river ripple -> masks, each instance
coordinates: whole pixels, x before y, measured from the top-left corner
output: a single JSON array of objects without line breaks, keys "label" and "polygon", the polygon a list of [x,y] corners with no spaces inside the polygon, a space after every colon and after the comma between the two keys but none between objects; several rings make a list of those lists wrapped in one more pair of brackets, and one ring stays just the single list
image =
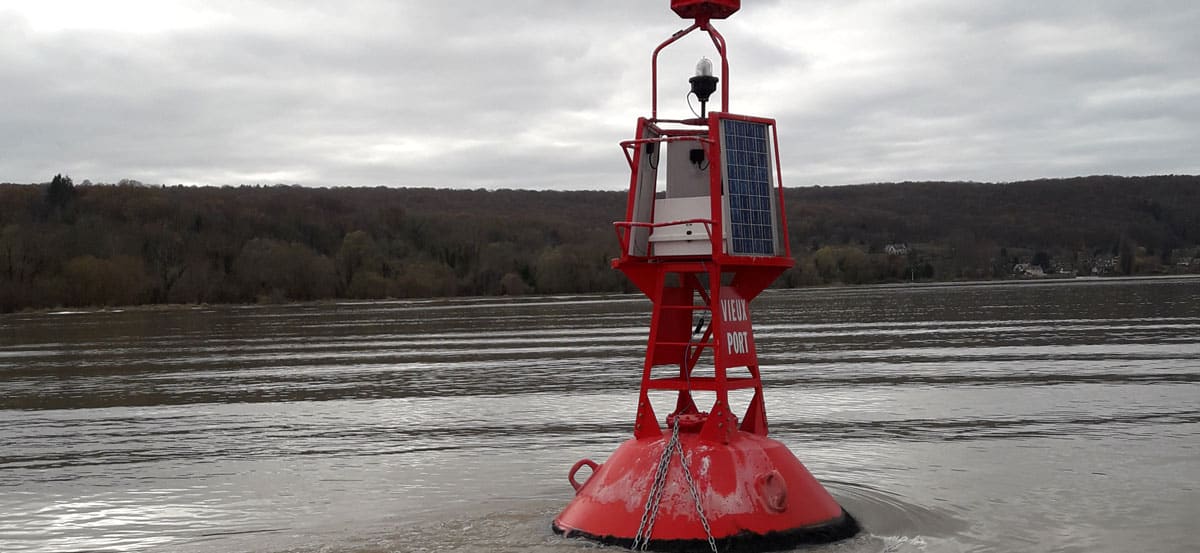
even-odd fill
[{"label": "river ripple", "polygon": [[[548,522],[571,498],[564,472],[579,457],[601,460],[629,435],[650,304],[640,298],[584,296],[41,313],[0,316],[0,551],[368,552],[377,551],[577,551],[589,545],[551,535]],[[1200,280],[1156,279],[984,285],[854,288],[767,292],[752,304],[773,437],[789,445],[868,531],[847,543],[816,549],[831,551],[1193,551],[1200,500]]]}]

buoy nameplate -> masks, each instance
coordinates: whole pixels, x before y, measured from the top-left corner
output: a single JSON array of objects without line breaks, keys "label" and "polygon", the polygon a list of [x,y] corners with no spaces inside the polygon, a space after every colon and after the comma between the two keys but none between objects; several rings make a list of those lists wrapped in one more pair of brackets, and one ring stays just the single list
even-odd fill
[{"label": "buoy nameplate", "polygon": [[748,301],[741,297],[732,286],[724,286],[720,288],[719,303],[720,329],[719,344],[720,352],[724,357],[726,366],[742,366],[757,365],[757,360]]}]

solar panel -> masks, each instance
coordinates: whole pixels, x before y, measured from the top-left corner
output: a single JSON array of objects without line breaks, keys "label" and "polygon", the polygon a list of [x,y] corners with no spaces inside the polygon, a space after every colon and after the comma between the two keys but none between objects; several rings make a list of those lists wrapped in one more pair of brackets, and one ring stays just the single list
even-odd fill
[{"label": "solar panel", "polygon": [[730,253],[738,255],[776,255],[774,228],[771,163],[771,146],[767,124],[728,119],[722,119],[723,171],[727,204],[727,222],[726,227]]}]

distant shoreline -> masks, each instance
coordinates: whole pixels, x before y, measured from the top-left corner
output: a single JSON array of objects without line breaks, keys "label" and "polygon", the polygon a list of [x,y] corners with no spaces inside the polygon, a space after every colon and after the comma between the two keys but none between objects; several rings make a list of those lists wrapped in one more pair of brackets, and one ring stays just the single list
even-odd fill
[{"label": "distant shoreline", "polygon": [[[62,175],[47,185],[0,184],[0,313],[84,306],[270,304],[324,300],[538,295],[635,292],[636,287],[609,264],[621,248],[612,223],[625,212],[628,193],[507,190],[393,189],[312,189],[292,186],[207,188],[75,185]],[[1167,175],[1147,177],[1098,176],[995,184],[931,182],[783,189],[790,255],[796,264],[781,275],[778,287],[944,284],[968,281],[1008,282],[1027,274],[1031,282],[1047,282],[1061,274],[1136,276],[1200,272],[1200,176]]]},{"label": "distant shoreline", "polygon": [[[1080,283],[1085,282],[1113,282],[1155,280],[1183,280],[1200,279],[1200,274],[1170,274],[1166,275],[1129,275],[1060,277],[1000,279],[992,280],[944,281],[897,283],[884,283],[859,285],[854,287],[875,288],[883,287],[894,288],[925,287],[929,288],[959,286],[1035,285]],[[819,288],[831,288],[826,286]]]},{"label": "distant shoreline", "polygon": [[[624,300],[641,298],[642,294],[635,292],[592,292],[565,294],[533,294],[502,296],[441,296],[418,298],[387,298],[364,300],[342,298],[271,303],[153,304],[140,304],[104,307],[40,308],[0,314],[0,321],[7,317],[29,315],[64,316],[68,315],[134,312],[176,311],[219,309],[319,306],[346,306],[388,303],[427,304],[508,300],[512,302],[579,299],[602,300],[607,298]],[[853,285],[827,285],[787,288],[768,288],[764,294],[816,291],[865,290],[874,289],[920,289],[1046,285],[1064,285],[1090,283],[1114,283],[1148,281],[1200,280],[1200,274],[1181,274],[1177,275],[1095,276],[1067,278],[1017,279],[960,281],[881,283]]]}]

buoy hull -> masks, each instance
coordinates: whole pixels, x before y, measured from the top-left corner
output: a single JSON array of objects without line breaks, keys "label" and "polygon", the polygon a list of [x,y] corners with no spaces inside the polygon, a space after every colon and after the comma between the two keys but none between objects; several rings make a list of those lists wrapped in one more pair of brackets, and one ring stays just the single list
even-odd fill
[{"label": "buoy hull", "polygon": [[[680,441],[711,533],[720,551],[765,551],[787,549],[799,544],[832,542],[857,534],[858,525],[782,443],[757,434],[737,431],[727,443],[714,443],[689,432],[680,434]],[[637,534],[668,435],[658,438],[631,439],[622,444],[579,489],[576,496],[554,521],[553,529],[560,534],[587,538],[607,544],[629,546]],[[685,477],[679,457],[671,459],[650,537],[649,548],[656,551],[685,551],[708,550],[707,535]]]}]

